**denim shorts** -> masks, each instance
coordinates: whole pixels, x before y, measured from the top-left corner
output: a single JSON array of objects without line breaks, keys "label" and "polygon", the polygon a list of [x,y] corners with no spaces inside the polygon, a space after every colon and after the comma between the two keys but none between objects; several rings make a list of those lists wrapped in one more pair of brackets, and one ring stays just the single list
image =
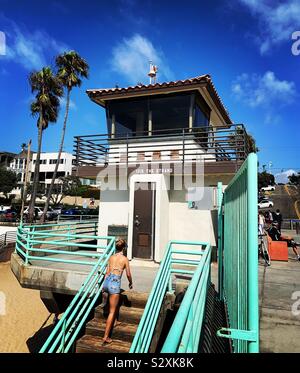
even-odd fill
[{"label": "denim shorts", "polygon": [[121,276],[110,273],[106,278],[103,284],[103,291],[107,292],[110,294],[118,294],[120,293],[121,281]]}]

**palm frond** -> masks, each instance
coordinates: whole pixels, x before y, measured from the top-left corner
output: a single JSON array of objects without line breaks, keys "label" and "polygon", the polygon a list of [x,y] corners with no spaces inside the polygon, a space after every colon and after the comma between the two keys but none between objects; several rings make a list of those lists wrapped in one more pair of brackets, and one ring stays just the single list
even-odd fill
[{"label": "palm frond", "polygon": [[29,84],[30,82],[32,92],[36,93],[34,101],[30,104],[30,109],[33,116],[39,115],[39,119],[38,123],[42,123],[42,127],[43,129],[47,128],[49,122],[56,122],[58,116],[59,106],[59,98],[63,96],[63,91],[62,84],[60,80],[52,71],[51,67],[45,67],[40,71],[35,71],[30,74],[29,79]]},{"label": "palm frond", "polygon": [[58,71],[57,75],[63,85],[69,89],[71,89],[74,87],[80,87],[82,82],[81,78],[88,78],[89,67],[86,61],[75,51],[69,51],[57,56],[56,60],[56,64]]}]

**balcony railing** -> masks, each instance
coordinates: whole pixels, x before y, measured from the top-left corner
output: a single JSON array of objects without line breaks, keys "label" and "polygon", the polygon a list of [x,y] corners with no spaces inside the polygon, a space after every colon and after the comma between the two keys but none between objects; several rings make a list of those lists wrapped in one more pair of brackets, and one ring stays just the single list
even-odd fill
[{"label": "balcony railing", "polygon": [[78,166],[91,166],[128,165],[146,163],[180,163],[200,161],[211,162],[229,161],[232,162],[244,161],[251,150],[249,138],[243,125],[232,125],[230,128],[224,127],[188,128],[152,131],[147,135],[138,132],[122,135],[116,135],[113,137],[107,134],[76,136],[74,148],[75,164]]}]

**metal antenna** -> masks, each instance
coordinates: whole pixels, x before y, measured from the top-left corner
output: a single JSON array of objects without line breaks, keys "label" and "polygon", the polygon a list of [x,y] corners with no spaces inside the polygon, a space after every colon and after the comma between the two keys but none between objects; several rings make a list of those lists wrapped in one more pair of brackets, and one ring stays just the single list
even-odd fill
[{"label": "metal antenna", "polygon": [[156,77],[158,69],[158,67],[154,65],[153,65],[152,61],[149,61],[150,65],[150,70],[148,74],[148,75],[150,79],[150,84],[155,84],[156,82]]}]

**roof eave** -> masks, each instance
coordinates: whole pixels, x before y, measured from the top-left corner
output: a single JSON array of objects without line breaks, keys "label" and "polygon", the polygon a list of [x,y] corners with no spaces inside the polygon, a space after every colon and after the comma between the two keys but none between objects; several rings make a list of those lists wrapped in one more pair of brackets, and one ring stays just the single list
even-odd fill
[{"label": "roof eave", "polygon": [[190,80],[167,83],[165,83],[158,85],[139,86],[124,88],[120,88],[104,90],[92,89],[87,90],[86,92],[91,100],[101,106],[105,108],[106,101],[115,99],[126,98],[149,95],[164,94],[183,91],[188,91],[204,87],[206,88],[221,115],[229,126],[233,123],[224,105],[223,104],[209,75],[204,75],[197,81],[193,82]]}]

